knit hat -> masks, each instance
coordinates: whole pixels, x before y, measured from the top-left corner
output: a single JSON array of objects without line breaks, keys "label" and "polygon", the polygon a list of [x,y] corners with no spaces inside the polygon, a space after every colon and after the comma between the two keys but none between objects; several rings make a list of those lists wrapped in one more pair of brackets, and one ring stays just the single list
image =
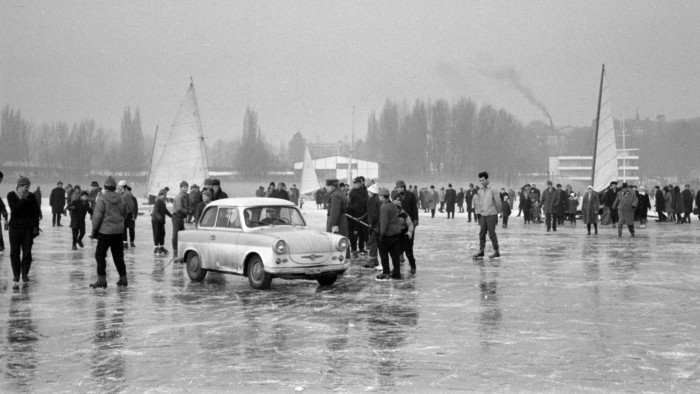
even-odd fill
[{"label": "knit hat", "polygon": [[406,186],[405,182],[402,180],[397,180],[396,183],[396,188],[401,187],[405,188]]},{"label": "knit hat", "polygon": [[388,196],[390,195],[390,191],[386,188],[383,187],[379,189],[379,195],[384,196]]},{"label": "knit hat", "polygon": [[167,194],[167,190],[166,189],[162,189],[158,192],[158,196],[165,195]]},{"label": "knit hat", "polygon": [[115,187],[117,186],[117,182],[116,181],[112,176],[108,176],[103,183],[105,187]]},{"label": "knit hat", "polygon": [[212,180],[210,178],[206,178],[208,179],[205,179],[204,183],[204,187],[207,187],[212,185]]},{"label": "knit hat", "polygon": [[184,187],[188,187],[188,183],[187,182],[183,180],[183,181],[180,182],[180,186],[181,188]]},{"label": "knit hat", "polygon": [[17,186],[27,186],[31,184],[30,180],[26,177],[20,176],[19,180],[18,178]]},{"label": "knit hat", "polygon": [[220,186],[220,180],[218,179],[212,179],[212,186]]},{"label": "knit hat", "polygon": [[92,187],[99,187],[99,183],[96,181],[92,181],[90,185]]},{"label": "knit hat", "polygon": [[376,184],[372,184],[372,185],[368,187],[367,191],[376,195],[377,194],[379,194],[378,188]]},{"label": "knit hat", "polygon": [[202,195],[205,196],[209,197],[211,200],[212,196],[212,195],[210,191],[208,190],[206,190],[202,192]]}]

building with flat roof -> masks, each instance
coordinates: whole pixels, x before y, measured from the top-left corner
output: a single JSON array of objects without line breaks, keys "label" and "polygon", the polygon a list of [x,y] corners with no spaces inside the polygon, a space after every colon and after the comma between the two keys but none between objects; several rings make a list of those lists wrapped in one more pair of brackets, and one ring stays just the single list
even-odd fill
[{"label": "building with flat roof", "polygon": [[[593,156],[555,156],[549,158],[549,171],[551,180],[555,183],[560,183],[563,185],[570,184],[575,190],[580,192],[584,191],[587,185],[591,184],[593,161]],[[622,150],[618,149],[618,171],[619,181],[634,184],[639,184],[640,180],[640,175],[638,149],[628,149]]]},{"label": "building with flat roof", "polygon": [[[317,177],[320,181],[319,184],[322,185],[325,183],[325,179],[337,179],[342,182],[346,182],[348,178],[348,164],[350,159],[345,156],[330,156],[319,158],[312,160],[315,168]],[[379,163],[375,162],[358,159],[353,158],[351,168],[352,174],[352,178],[359,176],[363,176],[366,180],[379,178]],[[303,161],[294,163],[294,173],[296,177],[300,179],[303,166]]]}]

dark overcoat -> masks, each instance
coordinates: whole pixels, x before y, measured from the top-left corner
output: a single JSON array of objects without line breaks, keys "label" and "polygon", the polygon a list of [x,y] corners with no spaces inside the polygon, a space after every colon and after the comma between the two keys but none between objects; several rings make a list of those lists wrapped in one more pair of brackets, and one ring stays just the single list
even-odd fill
[{"label": "dark overcoat", "polygon": [[588,193],[587,191],[583,198],[582,205],[581,209],[583,222],[587,224],[590,223],[598,223],[598,214],[600,207],[600,202],[598,194],[594,192]]},{"label": "dark overcoat", "polygon": [[338,226],[338,234],[348,237],[349,234],[348,229],[348,220],[345,214],[347,213],[348,203],[346,196],[339,189],[335,189],[329,196],[327,204],[327,221],[326,232],[332,232],[332,226]]}]

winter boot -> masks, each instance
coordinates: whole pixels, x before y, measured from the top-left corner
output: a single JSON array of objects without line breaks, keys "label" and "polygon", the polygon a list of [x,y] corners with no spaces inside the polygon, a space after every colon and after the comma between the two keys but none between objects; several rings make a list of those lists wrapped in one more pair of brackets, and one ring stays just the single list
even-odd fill
[{"label": "winter boot", "polygon": [[73,242],[72,247],[71,249],[73,250],[77,250],[77,247],[75,243],[74,244]]},{"label": "winter boot", "polygon": [[481,259],[484,257],[484,250],[482,249],[477,253],[472,256],[474,260]]},{"label": "winter boot", "polygon": [[490,259],[499,258],[500,256],[500,254],[498,250],[496,250],[491,254],[489,256]]},{"label": "winter boot", "polygon": [[119,287],[126,287],[128,286],[127,277],[125,276],[120,276],[120,278],[116,284]]},{"label": "winter boot", "polygon": [[106,278],[107,277],[98,275],[98,278],[96,282],[91,284],[90,285],[91,288],[107,288],[107,285]]}]

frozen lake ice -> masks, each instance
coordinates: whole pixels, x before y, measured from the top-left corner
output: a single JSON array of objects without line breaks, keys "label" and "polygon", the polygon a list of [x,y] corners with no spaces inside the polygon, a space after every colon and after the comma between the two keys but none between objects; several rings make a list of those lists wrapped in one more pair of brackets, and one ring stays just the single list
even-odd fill
[{"label": "frozen lake ice", "polygon": [[[446,391],[605,392],[615,391],[692,392],[700,391],[700,264],[700,222],[681,225],[651,223],[632,240],[626,231],[621,239],[611,227],[601,229],[599,236],[587,236],[584,225],[564,225],[555,233],[546,233],[543,225],[523,225],[520,217],[511,217],[508,229],[497,229],[503,258],[475,263],[470,257],[478,245],[478,227],[459,212],[452,221],[439,214],[433,219],[422,212],[416,238],[417,274],[402,281],[375,282],[376,272],[355,264],[331,287],[320,287],[316,282],[273,279],[270,291],[253,290],[244,277],[210,273],[202,283],[191,282],[182,265],[168,264],[169,259],[153,257],[149,215],[138,217],[136,248],[125,252],[130,287],[118,290],[116,270],[108,257],[108,289],[95,291],[87,286],[95,280],[94,242],[88,241],[84,250],[72,251],[70,228],[51,228],[45,212],[42,234],[35,243],[30,285],[12,289],[7,232],[3,233],[7,249],[0,261],[0,392],[295,392],[442,392]],[[325,229],[325,214],[312,204],[303,207],[311,228]],[[168,221],[166,240],[172,229]]]}]

